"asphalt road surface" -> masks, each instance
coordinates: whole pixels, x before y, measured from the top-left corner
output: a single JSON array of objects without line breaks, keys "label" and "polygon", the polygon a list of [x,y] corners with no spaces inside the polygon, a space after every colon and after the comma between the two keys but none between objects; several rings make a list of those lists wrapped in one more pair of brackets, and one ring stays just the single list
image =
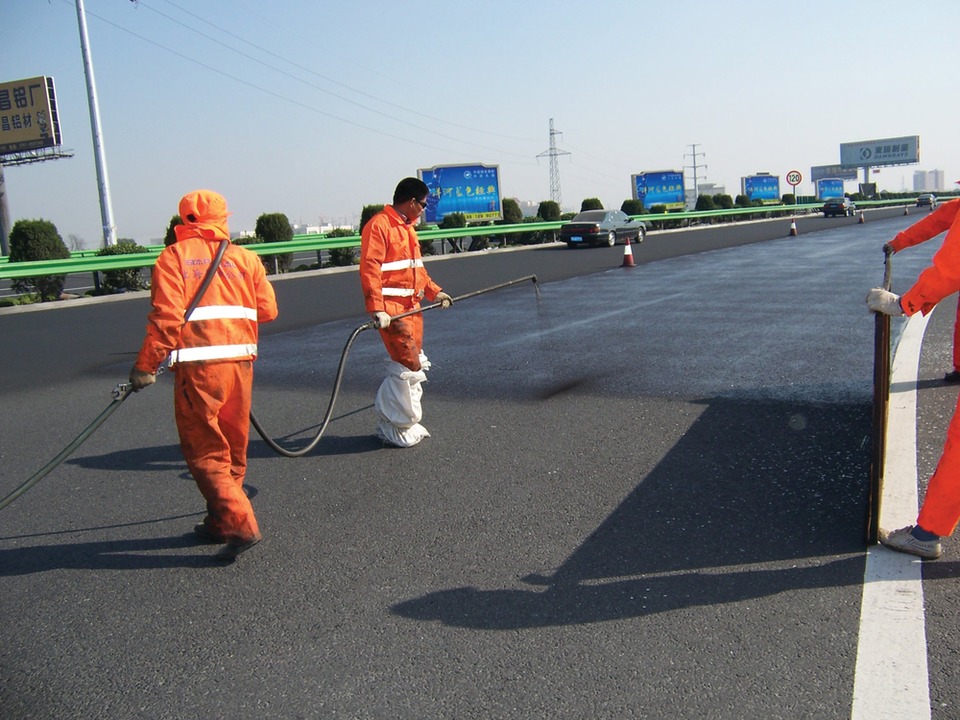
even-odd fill
[{"label": "asphalt road surface", "polygon": [[[0,514],[0,717],[13,718],[850,718],[865,564],[864,530],[870,427],[873,323],[862,298],[883,276],[881,245],[917,215],[858,223],[837,218],[799,236],[753,243],[750,229],[653,234],[634,251],[638,267],[621,268],[622,247],[572,250],[559,246],[440,259],[428,265],[432,276],[454,296],[535,272],[540,282],[520,284],[427,313],[425,350],[433,364],[424,396],[424,424],[433,436],[408,451],[385,447],[374,436],[373,396],[383,375],[385,353],[375,332],[361,333],[349,353],[333,420],[315,452],[302,459],[280,458],[253,434],[247,483],[265,540],[231,566],[217,566],[189,532],[204,508],[177,448],[168,377],[130,399],[67,461]],[[31,476],[107,406],[141,342],[148,299],[140,296],[32,311],[1,312],[2,497]],[[327,407],[341,351],[352,330],[365,321],[354,269],[277,281],[281,319],[264,328],[256,370],[255,414],[276,439],[294,449],[313,437]],[[955,551],[948,540],[928,584],[932,717],[958,717]],[[956,392],[937,383],[949,350],[953,306],[931,319],[924,411],[939,419],[921,432],[922,471],[935,461]],[[894,290],[905,290],[934,253],[936,241],[895,256]]]}]

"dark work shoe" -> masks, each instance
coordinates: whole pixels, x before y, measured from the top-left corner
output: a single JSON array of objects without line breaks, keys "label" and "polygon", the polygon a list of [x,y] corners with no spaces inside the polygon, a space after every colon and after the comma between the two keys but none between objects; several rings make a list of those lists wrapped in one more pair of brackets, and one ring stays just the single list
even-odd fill
[{"label": "dark work shoe", "polygon": [[954,370],[945,374],[944,378],[944,382],[949,383],[960,383],[960,371]]},{"label": "dark work shoe", "polygon": [[200,540],[206,543],[217,544],[221,544],[226,542],[225,538],[221,535],[213,530],[206,522],[202,522],[195,525],[193,530],[196,537]]},{"label": "dark work shoe", "polygon": [[230,541],[214,555],[215,560],[227,563],[232,563],[241,554],[245,552],[261,541],[262,535],[259,534],[249,539],[242,541]]}]

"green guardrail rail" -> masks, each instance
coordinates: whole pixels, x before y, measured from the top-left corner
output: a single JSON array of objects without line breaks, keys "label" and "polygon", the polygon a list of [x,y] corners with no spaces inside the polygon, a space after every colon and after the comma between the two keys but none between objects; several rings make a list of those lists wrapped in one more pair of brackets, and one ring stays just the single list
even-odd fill
[{"label": "green guardrail rail", "polygon": [[[164,246],[152,246],[142,253],[98,256],[95,250],[75,251],[70,258],[10,263],[7,257],[0,258],[0,279],[14,279],[47,275],[57,275],[151,267]],[[674,225],[679,222],[735,216],[754,217],[758,215],[790,215],[820,211],[822,203],[797,205],[771,205],[758,207],[636,215],[630,217],[641,220],[654,230],[666,223]],[[556,231],[568,221],[552,221],[503,225],[488,225],[446,229],[432,228],[418,231],[419,239],[426,241],[490,235],[503,236],[541,231]],[[243,245],[258,255],[276,255],[294,252],[317,251],[360,246],[360,235],[331,238],[315,234],[311,235],[296,235],[291,241]],[[886,206],[913,206],[915,202],[899,200],[860,201],[856,203],[858,209]]]}]

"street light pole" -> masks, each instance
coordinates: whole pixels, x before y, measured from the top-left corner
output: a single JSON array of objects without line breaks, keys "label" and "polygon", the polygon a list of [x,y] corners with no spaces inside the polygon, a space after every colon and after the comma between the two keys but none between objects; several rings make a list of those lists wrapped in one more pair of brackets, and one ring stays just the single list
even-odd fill
[{"label": "street light pole", "polygon": [[76,0],[76,4],[82,53],[88,93],[88,100],[98,182],[104,246],[117,245],[116,229],[113,218],[102,133],[100,128],[98,104],[92,62],[90,55],[83,0]]}]

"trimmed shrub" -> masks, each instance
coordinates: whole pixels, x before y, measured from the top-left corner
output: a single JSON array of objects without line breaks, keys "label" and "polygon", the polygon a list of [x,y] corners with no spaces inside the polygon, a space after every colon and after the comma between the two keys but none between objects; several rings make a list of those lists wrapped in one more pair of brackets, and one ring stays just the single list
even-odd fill
[{"label": "trimmed shrub", "polygon": [[[329,266],[349,266],[354,264],[358,261],[354,253],[354,248],[350,247],[344,248],[333,248],[328,250],[329,262]],[[335,228],[325,236],[329,238],[344,237],[348,237],[355,234],[352,229],[344,228]]]},{"label": "trimmed shrub", "polygon": [[[104,293],[117,293],[121,292],[143,290],[148,288],[148,284],[142,280],[141,268],[124,269],[103,271],[103,277],[102,288]],[[96,253],[97,256],[111,256],[123,254],[145,253],[147,249],[138,245],[131,239],[123,238],[118,240],[117,245],[103,248]]]},{"label": "trimmed shrub", "polygon": [[[19,220],[14,225],[9,236],[9,245],[10,249],[9,262],[19,262],[70,258],[70,253],[53,223],[45,220]],[[20,293],[34,293],[40,301],[58,300],[62,294],[66,275],[46,275],[13,280],[10,285],[14,291]]]},{"label": "trimmed shrub", "polygon": [[[258,217],[255,227],[255,235],[265,243],[285,242],[293,239],[293,230],[285,213],[265,213]],[[262,256],[262,260],[268,272],[284,273],[288,271],[293,261],[293,253],[282,253],[282,254]]]}]

